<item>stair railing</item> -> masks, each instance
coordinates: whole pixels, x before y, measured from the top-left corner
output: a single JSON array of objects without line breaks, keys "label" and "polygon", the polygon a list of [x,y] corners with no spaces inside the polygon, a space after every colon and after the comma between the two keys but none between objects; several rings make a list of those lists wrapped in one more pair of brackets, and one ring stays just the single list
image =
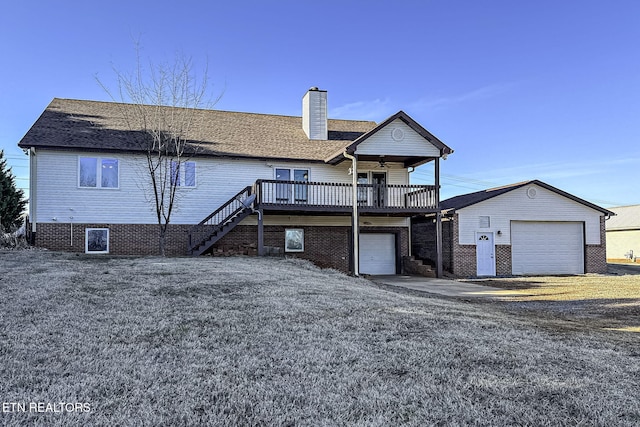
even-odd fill
[{"label": "stair railing", "polygon": [[199,223],[191,227],[188,232],[188,251],[190,252],[199,246],[218,231],[226,224],[232,221],[234,217],[244,210],[250,208],[242,202],[250,196],[251,196],[252,186],[247,186],[214,211]]}]

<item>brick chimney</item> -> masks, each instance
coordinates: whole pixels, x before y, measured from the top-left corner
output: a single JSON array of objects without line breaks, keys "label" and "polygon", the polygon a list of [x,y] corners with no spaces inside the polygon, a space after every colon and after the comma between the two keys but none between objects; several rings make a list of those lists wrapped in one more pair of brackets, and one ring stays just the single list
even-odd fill
[{"label": "brick chimney", "polygon": [[327,91],[320,90],[316,87],[312,87],[304,96],[302,102],[303,111],[302,114],[303,129],[310,140],[328,140],[327,109]]}]

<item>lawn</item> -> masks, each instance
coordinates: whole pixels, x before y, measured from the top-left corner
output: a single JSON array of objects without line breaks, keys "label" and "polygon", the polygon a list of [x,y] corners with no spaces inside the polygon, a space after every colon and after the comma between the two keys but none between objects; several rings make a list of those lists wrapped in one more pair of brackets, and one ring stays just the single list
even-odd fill
[{"label": "lawn", "polygon": [[502,301],[515,303],[511,307],[542,313],[547,318],[551,316],[569,318],[594,327],[640,333],[640,275],[623,273],[603,275],[522,277],[472,280],[472,282],[504,289],[496,294]]},{"label": "lawn", "polygon": [[38,251],[0,252],[0,425],[120,425],[179,426],[183,425],[372,426],[403,425],[638,425],[640,421],[640,346],[637,341],[616,339],[623,331],[548,330],[519,312],[502,310],[500,304],[466,302],[387,291],[366,280],[318,269],[302,261],[253,258],[136,258],[94,257]]}]

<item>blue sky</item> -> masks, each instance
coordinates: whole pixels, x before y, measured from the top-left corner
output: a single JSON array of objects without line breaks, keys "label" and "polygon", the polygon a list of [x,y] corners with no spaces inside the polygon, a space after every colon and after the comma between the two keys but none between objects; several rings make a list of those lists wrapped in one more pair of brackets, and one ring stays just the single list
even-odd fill
[{"label": "blue sky", "polygon": [[[302,95],[313,85],[329,91],[329,117],[380,121],[402,109],[456,151],[442,165],[442,198],[536,178],[604,207],[640,203],[640,2],[634,0],[442,1],[333,1],[158,1],[114,0],[108,2],[24,0],[5,3],[0,19],[0,95],[0,144],[13,167],[20,187],[27,188],[28,161],[16,145],[53,97],[102,100],[111,100],[95,80],[97,75],[106,86],[115,88],[113,67],[125,72],[135,68],[134,41],[140,41],[142,58],[156,62],[171,61],[179,52],[193,57],[197,70],[208,64],[214,94],[223,94],[215,109],[300,116]],[[411,176],[416,184],[431,178],[430,166],[421,167]]]}]

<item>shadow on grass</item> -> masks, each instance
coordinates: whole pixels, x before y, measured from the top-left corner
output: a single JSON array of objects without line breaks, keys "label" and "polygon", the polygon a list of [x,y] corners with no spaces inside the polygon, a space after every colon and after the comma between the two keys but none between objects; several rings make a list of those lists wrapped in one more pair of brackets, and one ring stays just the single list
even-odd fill
[{"label": "shadow on grass", "polygon": [[546,283],[542,281],[515,281],[511,280],[491,279],[487,279],[485,280],[470,280],[469,283],[498,288],[512,290],[521,290],[534,289],[542,287]]},{"label": "shadow on grass", "polygon": [[630,332],[638,332],[640,327],[640,298],[634,299],[619,299],[595,298],[594,299],[568,300],[503,301],[506,308],[520,311],[537,312],[544,316],[549,316],[549,319],[558,318],[565,320],[579,320],[595,328],[624,330]]}]

